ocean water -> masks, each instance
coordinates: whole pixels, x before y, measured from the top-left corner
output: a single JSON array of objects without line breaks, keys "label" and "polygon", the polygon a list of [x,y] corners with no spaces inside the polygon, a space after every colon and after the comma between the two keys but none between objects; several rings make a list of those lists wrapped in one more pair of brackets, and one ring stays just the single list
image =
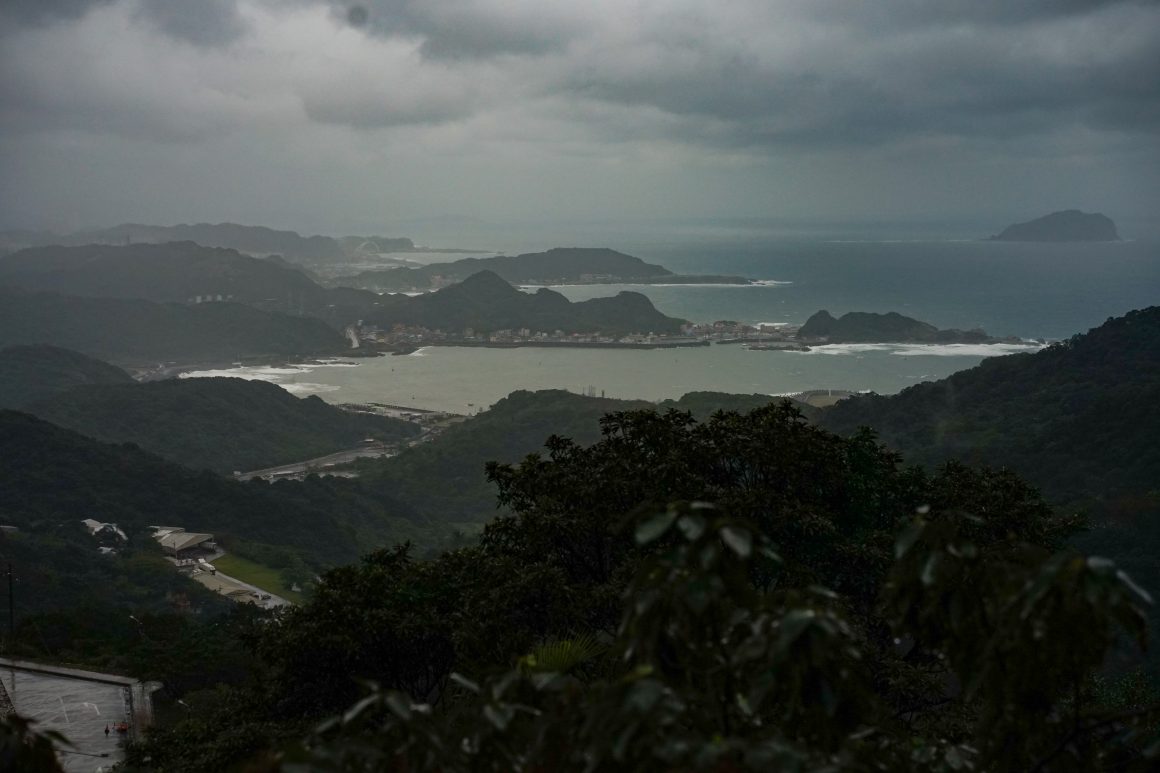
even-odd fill
[{"label": "ocean water", "polygon": [[[849,311],[898,312],[947,328],[982,328],[993,335],[1058,340],[1097,326],[1110,317],[1160,302],[1160,244],[1144,242],[1050,245],[963,241],[905,241],[810,238],[783,239],[726,235],[713,238],[647,239],[612,246],[681,273],[736,274],[771,282],[756,286],[575,286],[555,288],[574,301],[629,290],[644,293],[664,313],[696,321],[801,322],[821,308],[838,315]],[[242,368],[189,375],[230,375],[268,380],[298,394],[316,394],[331,402],[378,402],[471,413],[486,407],[515,389],[593,389],[610,397],[658,400],[696,390],[782,394],[809,389],[851,389],[893,393],[924,380],[938,379],[979,363],[983,358],[1034,350],[1035,346],[821,346],[808,353],[748,351],[736,345],[687,349],[639,351],[628,350],[492,349],[431,347],[410,355],[358,361],[356,365],[332,363],[281,368]]]},{"label": "ocean water", "polygon": [[[982,328],[993,335],[1059,339],[1083,332],[1129,310],[1160,303],[1160,243],[1132,242],[1057,245],[976,241],[894,241],[755,239],[738,238],[686,243],[638,243],[624,250],[682,273],[720,273],[783,281],[791,284],[759,287],[722,287],[714,289],[666,287],[645,291],[665,313],[697,320],[732,318],[747,321],[801,321],[820,308],[836,314],[852,311],[899,312],[945,328]],[[601,290],[591,287],[562,289],[572,299],[584,298]]]}]

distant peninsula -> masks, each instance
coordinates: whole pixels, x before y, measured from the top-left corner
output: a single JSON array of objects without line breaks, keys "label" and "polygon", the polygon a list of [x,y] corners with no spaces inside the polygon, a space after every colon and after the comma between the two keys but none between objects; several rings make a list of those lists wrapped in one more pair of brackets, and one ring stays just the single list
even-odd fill
[{"label": "distant peninsula", "polygon": [[328,356],[349,350],[347,338],[321,320],[269,312],[236,303],[207,303],[192,305],[153,302],[137,299],[81,297],[48,292],[31,292],[18,288],[0,287],[0,347],[22,344],[48,344],[77,351],[129,368],[154,368],[165,362],[227,363],[249,358],[281,360],[285,358]]},{"label": "distant peninsula", "polygon": [[334,237],[318,235],[304,236],[294,231],[231,223],[204,223],[163,226],[132,223],[125,223],[113,227],[85,230],[62,234],[40,231],[0,231],[0,253],[32,247],[59,246],[162,244],[173,242],[193,242],[201,246],[232,249],[245,254],[262,257],[277,255],[292,263],[321,267],[361,262],[384,253],[479,253],[484,250],[445,249],[416,246],[411,238],[375,235]]},{"label": "distant peninsula", "polygon": [[1000,233],[989,238],[993,241],[1038,242],[1103,242],[1120,240],[1115,224],[1111,219],[1100,213],[1084,213],[1078,210],[1067,210],[1053,213],[1030,221],[1009,226]]},{"label": "distant peninsula", "polygon": [[836,318],[827,311],[821,310],[812,315],[797,332],[799,342],[820,344],[857,343],[978,344],[1009,343],[1022,343],[1017,337],[995,338],[978,329],[965,331],[953,329],[940,329],[928,323],[893,312],[883,314],[864,312],[851,312]]},{"label": "distant peninsula", "polygon": [[473,257],[449,262],[429,264],[423,267],[365,271],[356,275],[336,278],[330,284],[383,292],[424,292],[458,282],[481,271],[490,271],[509,283],[518,285],[604,284],[621,283],[644,284],[752,284],[752,280],[738,276],[716,275],[678,275],[660,265],[647,263],[639,258],[606,248],[587,248],[569,247],[513,256]]}]

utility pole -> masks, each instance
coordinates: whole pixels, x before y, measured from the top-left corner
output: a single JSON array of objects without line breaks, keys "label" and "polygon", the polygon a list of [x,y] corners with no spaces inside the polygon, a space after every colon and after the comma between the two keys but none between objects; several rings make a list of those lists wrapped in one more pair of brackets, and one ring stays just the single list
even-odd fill
[{"label": "utility pole", "polygon": [[10,649],[14,640],[14,582],[11,561],[7,561],[7,568],[8,592],[8,619],[9,645]]}]

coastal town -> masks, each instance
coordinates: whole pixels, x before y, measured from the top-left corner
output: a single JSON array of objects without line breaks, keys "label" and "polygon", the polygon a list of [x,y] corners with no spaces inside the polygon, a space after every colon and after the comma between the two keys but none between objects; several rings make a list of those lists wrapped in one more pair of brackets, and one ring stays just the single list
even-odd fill
[{"label": "coastal town", "polygon": [[751,325],[729,320],[720,320],[709,323],[687,323],[681,326],[680,335],[667,335],[645,332],[617,335],[593,333],[568,333],[562,330],[544,331],[533,330],[527,327],[482,331],[467,327],[458,332],[399,323],[387,329],[361,323],[348,329],[348,337],[364,350],[406,355],[424,346],[469,346],[497,348],[527,347],[632,348],[646,349],[708,346],[712,344],[741,344],[753,349],[785,349],[808,350],[805,345],[795,340],[799,326],[779,323]]}]

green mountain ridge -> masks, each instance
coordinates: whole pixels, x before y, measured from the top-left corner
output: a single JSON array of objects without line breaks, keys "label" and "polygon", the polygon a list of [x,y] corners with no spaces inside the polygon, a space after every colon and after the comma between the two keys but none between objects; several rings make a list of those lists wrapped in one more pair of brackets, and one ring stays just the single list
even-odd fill
[{"label": "green mountain ridge", "polygon": [[206,471],[195,471],[162,459],[131,444],[105,444],[26,413],[4,410],[0,411],[0,458],[5,459],[5,474],[0,477],[0,522],[34,533],[51,532],[58,523],[86,518],[118,523],[125,531],[139,534],[149,525],[173,525],[232,538],[293,549],[317,565],[348,563],[376,545],[392,544],[415,536],[414,514],[399,501],[383,495],[372,497],[346,480],[313,478],[302,482],[284,481],[273,485],[260,481],[240,483]]},{"label": "green mountain ridge", "polygon": [[1149,490],[1160,477],[1160,445],[1153,442],[1152,431],[1160,425],[1160,307],[1153,307],[1108,320],[1101,326],[1037,352],[985,359],[980,365],[938,381],[915,385],[894,396],[854,396],[820,412],[817,421],[829,430],[850,433],[860,425],[872,426],[885,442],[919,463],[934,464],[950,459],[1013,467],[1055,497],[1072,499],[1098,492],[1104,497]]},{"label": "green mountain ridge", "polygon": [[166,379],[142,383],[81,386],[25,405],[24,411],[103,442],[135,444],[159,456],[188,467],[226,473],[264,468],[313,458],[360,446],[367,438],[394,443],[419,434],[417,425],[397,419],[347,412],[328,404],[316,396],[297,398],[274,384],[230,378]]},{"label": "green mountain ridge", "polygon": [[35,293],[13,288],[0,288],[0,347],[18,344],[51,344],[124,366],[154,366],[162,362],[230,362],[238,359],[262,357],[279,358],[332,355],[349,349],[349,344],[340,333],[319,320],[267,312],[237,303],[163,304],[142,300],[76,297],[52,293]]},{"label": "green mountain ridge", "polygon": [[0,349],[0,408],[21,408],[34,401],[47,399],[75,387],[102,384],[130,384],[134,381],[129,374],[113,365],[70,350],[48,345],[19,345]]},{"label": "green mountain ridge", "polygon": [[[986,359],[979,365],[939,381],[915,385],[894,396],[854,396],[820,411],[815,421],[832,432],[849,433],[864,425],[873,428],[883,442],[912,461],[934,467],[952,459],[1010,469],[1040,488],[1051,502],[1088,515],[1090,530],[1074,539],[1083,552],[1112,557],[1146,588],[1160,589],[1160,445],[1155,438],[1160,422],[1160,307],[1152,307],[1107,320],[1103,325],[1032,354],[1017,354]],[[1153,635],[1160,635],[1160,615],[1153,610],[1150,621]],[[1151,667],[1160,666],[1154,654]]]}]

